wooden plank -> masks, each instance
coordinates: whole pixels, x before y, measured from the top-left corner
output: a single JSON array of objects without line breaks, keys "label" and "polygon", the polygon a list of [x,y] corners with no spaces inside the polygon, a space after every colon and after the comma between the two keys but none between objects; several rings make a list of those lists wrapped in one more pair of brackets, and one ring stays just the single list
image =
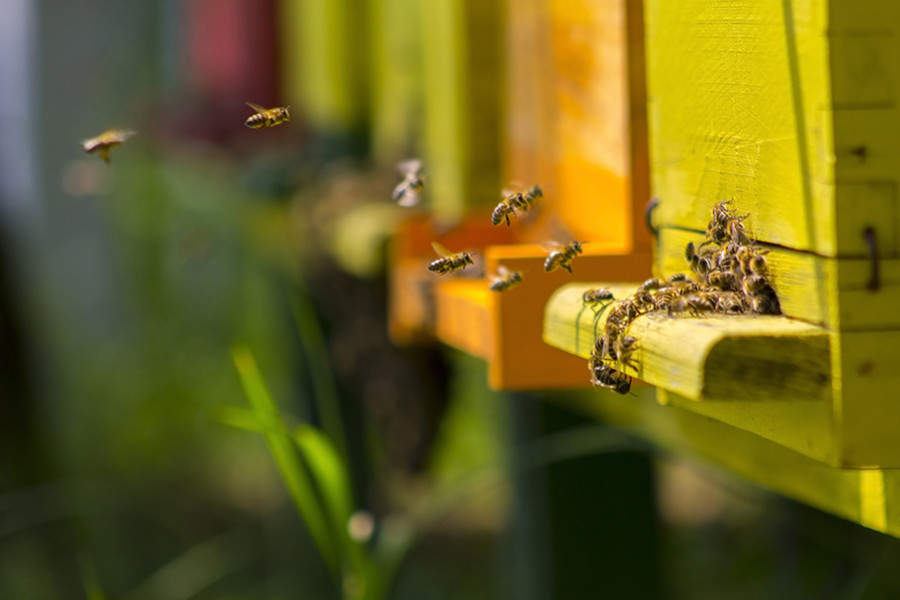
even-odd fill
[{"label": "wooden plank", "polygon": [[425,156],[429,179],[429,190],[434,216],[443,223],[455,223],[463,219],[468,209],[480,206],[486,208],[496,203],[496,196],[501,187],[499,166],[501,67],[500,4],[470,1],[436,0],[421,4],[421,32],[423,45],[425,130],[424,134]]},{"label": "wooden plank", "polygon": [[900,329],[874,331],[842,332],[840,337],[841,351],[841,379],[840,430],[843,464],[858,467],[900,467],[900,446],[897,442],[897,425],[900,421],[900,404],[896,400],[895,390],[900,389]]},{"label": "wooden plank", "polygon": [[488,373],[491,388],[507,390],[561,389],[590,386],[584,361],[558,349],[544,344],[543,337],[542,317],[548,298],[561,286],[575,280],[590,280],[598,278],[649,277],[651,254],[614,254],[600,244],[587,244],[583,255],[576,258],[572,266],[573,274],[560,270],[548,273],[543,270],[546,250],[537,245],[490,246],[486,252],[488,272],[496,272],[497,265],[501,264],[511,270],[520,270],[526,279],[518,286],[506,292],[492,294],[494,338],[496,345],[495,360],[490,363]]},{"label": "wooden plank", "polygon": [[555,193],[555,215],[576,237],[618,245],[623,248],[638,247],[643,251],[649,250],[650,240],[643,223],[643,209],[649,197],[648,162],[646,143],[645,82],[643,56],[643,22],[640,2],[633,0],[568,1],[556,0],[549,3],[553,65],[555,76],[553,91],[554,137],[551,147],[556,156]]},{"label": "wooden plank", "polygon": [[418,124],[421,119],[424,69],[421,64],[421,37],[418,29],[407,24],[420,20],[420,3],[413,0],[368,0],[368,6],[371,17],[369,21],[369,34],[372,41],[372,51],[367,58],[370,71],[372,116],[371,120],[372,154],[382,163],[392,165],[418,152],[417,142]]},{"label": "wooden plank", "polygon": [[278,2],[284,38],[294,42],[281,45],[285,96],[294,107],[300,108],[314,126],[330,132],[343,133],[358,131],[364,122],[368,108],[364,59],[366,54],[357,50],[366,45],[365,19],[360,18],[360,8],[349,0],[311,0],[303,2]]},{"label": "wooden plank", "polygon": [[[639,341],[634,357],[639,366],[636,371],[629,368],[625,371],[651,384],[676,393],[692,400],[765,401],[791,401],[814,402],[829,400],[831,393],[829,335],[822,328],[788,318],[758,315],[746,316],[712,316],[700,318],[676,318],[654,313],[633,320],[628,332]],[[633,291],[635,286],[614,286],[599,284],[571,284],[560,288],[551,298],[545,311],[544,338],[548,344],[584,357],[589,356],[595,329],[593,318],[584,319],[582,294],[591,287],[608,287],[616,294]],[[598,332],[602,332],[609,311],[603,311],[597,321]]]},{"label": "wooden plank", "polygon": [[436,314],[435,331],[437,337],[446,343],[473,355],[489,361],[494,359],[494,344],[490,305],[491,299],[486,280],[471,278],[456,278],[438,282],[434,290]]},{"label": "wooden plank", "polygon": [[635,395],[623,397],[611,393],[571,394],[564,397],[568,403],[609,423],[622,427],[651,440],[671,452],[713,463],[728,471],[777,492],[895,537],[900,537],[900,469],[857,469],[841,468],[810,458],[748,431],[708,418],[694,410],[698,403],[685,400],[690,408],[682,408],[675,402],[659,407],[650,391],[638,390]]},{"label": "wooden plank", "polygon": [[812,183],[834,181],[828,108],[830,104],[827,70],[827,18],[824,1],[732,3],[691,0],[676,3],[654,0],[646,2],[646,17],[652,188],[662,202],[657,214],[659,224],[703,230],[714,202],[733,197],[737,212],[750,214],[747,224],[761,240],[784,246],[826,254],[833,252],[834,207],[831,186]]}]

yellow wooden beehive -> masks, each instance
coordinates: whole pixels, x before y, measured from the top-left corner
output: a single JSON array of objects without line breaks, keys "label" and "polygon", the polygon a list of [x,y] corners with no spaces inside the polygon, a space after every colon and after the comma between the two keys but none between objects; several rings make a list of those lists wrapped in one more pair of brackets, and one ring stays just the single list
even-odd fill
[{"label": "yellow wooden beehive", "polygon": [[900,122],[895,99],[900,63],[896,60],[900,7],[897,3],[811,0],[789,3],[770,1],[747,4],[706,1],[672,3],[656,0],[647,3],[648,73],[652,186],[660,201],[657,219],[660,228],[658,266],[663,273],[685,270],[683,246],[705,228],[713,202],[733,198],[736,212],[750,214],[746,226],[771,249],[769,260],[783,309],[788,316],[824,327],[830,335],[831,397],[801,411],[782,406],[778,397],[756,399],[752,411],[743,406],[723,406],[709,416],[758,430],[762,435],[831,464],[858,467],[900,467],[900,446],[897,442],[900,408],[892,397],[900,364],[900,337],[894,329],[900,322],[896,180],[900,170],[897,128]]},{"label": "yellow wooden beehive", "polygon": [[[687,241],[702,242],[713,204],[729,199],[753,237],[765,245],[771,276],[786,317],[756,317],[681,319],[648,317],[636,320],[632,332],[640,339],[638,375],[660,388],[658,399],[671,408],[666,429],[681,428],[681,437],[730,468],[783,492],[883,531],[900,534],[900,437],[900,406],[893,396],[900,383],[900,215],[896,181],[900,173],[900,115],[895,97],[900,79],[900,3],[889,1],[809,0],[738,3],[718,0],[644,1],[651,189],[659,202],[652,219],[659,228],[654,268],[659,276],[689,271],[684,252]],[[582,284],[559,289],[545,312],[544,337],[548,343],[586,357],[593,339],[592,319],[579,313]]]}]

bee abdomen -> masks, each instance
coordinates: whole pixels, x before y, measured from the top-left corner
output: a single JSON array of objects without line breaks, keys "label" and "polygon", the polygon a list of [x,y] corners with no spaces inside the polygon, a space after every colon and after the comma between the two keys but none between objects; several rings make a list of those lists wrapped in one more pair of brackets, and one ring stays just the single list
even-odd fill
[{"label": "bee abdomen", "polygon": [[268,123],[268,119],[264,115],[260,114],[255,114],[248,118],[245,122],[245,126],[252,128],[260,128],[265,127]]}]

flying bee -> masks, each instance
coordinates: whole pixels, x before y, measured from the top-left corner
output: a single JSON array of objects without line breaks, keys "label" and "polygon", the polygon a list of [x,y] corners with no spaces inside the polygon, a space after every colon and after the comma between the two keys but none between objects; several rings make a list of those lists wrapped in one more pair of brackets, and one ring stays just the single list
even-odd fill
[{"label": "flying bee", "polygon": [[497,226],[505,220],[508,227],[511,225],[510,216],[527,212],[533,205],[536,199],[543,196],[543,192],[541,188],[535,185],[524,192],[506,189],[501,192],[502,198],[492,213],[492,225]]},{"label": "flying bee", "polygon": [[257,112],[245,120],[245,126],[256,129],[267,127],[272,127],[291,120],[290,111],[290,107],[276,107],[267,109],[250,102],[246,102],[247,106]]},{"label": "flying bee", "polygon": [[420,200],[420,194],[424,187],[424,180],[421,174],[422,164],[421,160],[417,159],[411,159],[398,163],[397,168],[398,172],[403,176],[403,180],[396,185],[392,193],[392,199],[397,202],[399,206],[408,207],[416,206]]},{"label": "flying bee", "polygon": [[110,162],[109,155],[110,150],[118,146],[137,133],[132,130],[124,130],[112,129],[106,131],[95,137],[87,139],[82,142],[82,146],[85,152],[90,153],[96,152],[101,159],[108,163]]},{"label": "flying bee", "polygon": [[490,291],[503,292],[517,285],[523,281],[523,277],[521,271],[510,271],[502,265],[498,265],[498,275],[491,277]]},{"label": "flying bee", "polygon": [[582,244],[585,242],[573,241],[558,250],[552,251],[545,261],[545,271],[549,272],[559,268],[564,269],[572,274],[571,263],[577,255],[582,253]]},{"label": "flying bee", "polygon": [[428,269],[433,272],[442,275],[466,268],[467,265],[474,264],[471,253],[465,252],[453,253],[441,244],[437,242],[432,242],[432,246],[440,258],[433,261],[429,264]]}]

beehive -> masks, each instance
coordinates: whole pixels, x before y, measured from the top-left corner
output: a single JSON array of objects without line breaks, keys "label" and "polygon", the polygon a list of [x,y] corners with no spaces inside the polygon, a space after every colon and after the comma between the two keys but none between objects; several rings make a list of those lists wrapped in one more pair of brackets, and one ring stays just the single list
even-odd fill
[{"label": "beehive", "polygon": [[[733,197],[736,211],[750,214],[747,224],[757,238],[771,245],[770,261],[786,315],[824,327],[830,335],[832,394],[814,410],[818,417],[784,415],[777,397],[757,399],[761,420],[768,418],[762,406],[771,405],[771,415],[779,414],[779,429],[807,432],[794,448],[832,464],[859,467],[900,467],[900,451],[895,432],[900,420],[900,411],[891,396],[898,376],[891,371],[900,364],[900,338],[894,330],[900,320],[896,183],[900,154],[895,129],[900,123],[895,98],[900,63],[896,59],[900,6],[890,2],[809,1],[789,3],[770,1],[746,5],[705,0],[673,4],[660,1],[647,2],[648,76],[650,91],[652,183],[661,201],[658,213],[660,228],[658,266],[663,273],[684,269],[683,243],[705,225],[712,202]],[[724,414],[717,416],[732,421],[740,418]]]},{"label": "beehive", "polygon": [[[410,220],[395,239],[392,272],[394,299],[391,304],[393,337],[401,342],[427,330],[439,339],[488,360],[489,384],[500,390],[583,388],[585,367],[580,359],[542,343],[542,312],[548,298],[560,285],[572,280],[615,279],[650,275],[651,239],[643,218],[648,191],[641,3],[633,1],[605,0],[589,4],[514,0],[499,22],[494,12],[468,11],[466,35],[482,32],[477,39],[506,40],[505,63],[488,75],[483,62],[479,70],[459,70],[464,79],[453,83],[465,91],[486,78],[503,83],[503,182],[541,185],[547,192],[533,223],[516,222],[512,227],[490,227],[490,211],[500,199],[501,181],[488,190],[469,186],[462,196],[440,187],[436,190],[439,215],[452,215],[460,206],[442,198],[464,198],[464,222],[440,240],[453,250],[476,249],[484,255],[487,273],[496,272],[499,264],[525,273],[525,283],[505,293],[487,293],[489,280],[438,280],[424,271],[423,262],[432,255],[427,240],[439,231],[426,222]],[[470,153],[453,154],[452,149],[475,134],[484,135],[485,127],[454,139],[450,125],[454,117],[441,122],[429,146],[443,150],[435,155],[450,173],[478,172],[472,165],[490,169],[490,161],[471,161]],[[546,273],[543,266],[547,253],[541,242],[551,239],[590,241],[573,264],[573,275],[561,271]],[[434,114],[463,115],[482,109],[478,104],[463,104],[470,95],[443,92],[436,77],[428,86],[448,108]],[[483,32],[493,23],[501,23],[493,38]],[[451,48],[468,48],[457,39]],[[452,185],[467,181],[461,175]]]}]

